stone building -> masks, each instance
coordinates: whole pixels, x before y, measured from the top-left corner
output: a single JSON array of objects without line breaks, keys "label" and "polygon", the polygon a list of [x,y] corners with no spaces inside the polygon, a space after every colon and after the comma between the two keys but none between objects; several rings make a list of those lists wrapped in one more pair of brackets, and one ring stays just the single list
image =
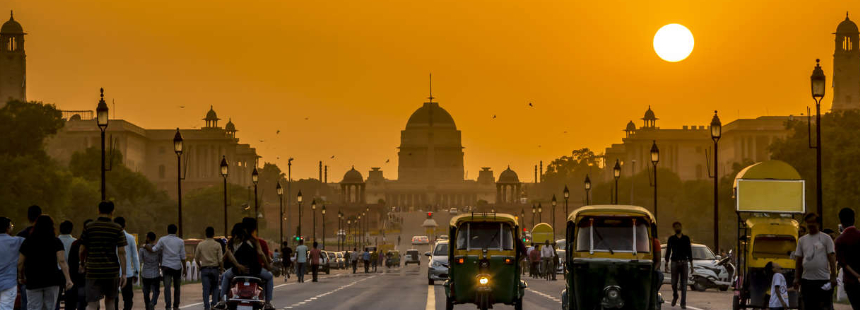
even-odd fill
[{"label": "stone building", "polygon": [[[220,171],[220,161],[223,155],[229,163],[228,182],[244,186],[252,185],[250,174],[259,157],[254,148],[247,144],[241,144],[236,136],[236,126],[229,120],[224,129],[218,125],[219,119],[216,112],[211,107],[204,119],[205,126],[198,129],[179,129],[184,141],[184,150],[182,154],[183,192],[214,185],[221,186],[223,181]],[[167,191],[171,197],[176,198],[177,167],[178,161],[173,146],[173,139],[177,129],[146,129],[122,119],[110,119],[106,131],[106,150],[112,147],[123,155],[123,164],[133,171],[140,172],[156,185],[159,189]],[[52,138],[48,141],[46,149],[49,155],[63,163],[68,163],[73,153],[92,147],[100,148],[100,131],[92,111],[64,111],[65,126]]]},{"label": "stone building", "polygon": [[[652,169],[650,153],[651,147],[655,140],[660,152],[660,160],[657,168],[673,170],[683,180],[708,180],[713,173],[712,153],[713,145],[709,126],[698,125],[682,126],[682,128],[667,129],[658,127],[656,113],[649,107],[642,119],[644,125],[638,129],[631,120],[625,127],[625,137],[620,144],[613,144],[605,150],[604,156],[605,163],[612,164],[617,159],[622,162],[622,176],[630,176],[631,172],[638,173]],[[722,136],[719,142],[718,172],[721,177],[732,172],[732,164],[747,161],[762,161],[770,159],[769,145],[777,139],[786,137],[789,133],[784,124],[793,116],[763,116],[753,119],[738,119],[722,125]],[[605,169],[602,181],[612,180],[612,169]]]},{"label": "stone building", "polygon": [[4,23],[0,29],[0,42],[2,42],[2,46],[0,46],[0,108],[6,105],[7,101],[11,99],[17,100],[26,101],[26,56],[24,46],[24,38],[25,34],[21,25],[14,18],[10,10],[10,19]]},{"label": "stone building", "polygon": [[848,18],[847,12],[845,19],[838,25],[835,34],[835,43],[833,59],[833,75],[832,82],[833,90],[832,105],[831,109],[835,111],[851,109],[860,109],[860,33],[856,24]]}]

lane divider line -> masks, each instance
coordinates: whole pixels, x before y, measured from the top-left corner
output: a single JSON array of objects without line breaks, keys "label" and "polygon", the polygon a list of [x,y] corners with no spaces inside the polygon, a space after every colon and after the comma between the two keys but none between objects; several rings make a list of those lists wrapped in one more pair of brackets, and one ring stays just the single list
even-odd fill
[{"label": "lane divider line", "polygon": [[436,309],[435,302],[435,286],[433,285],[428,285],[428,289],[427,300],[425,310],[434,310]]},{"label": "lane divider line", "polygon": [[547,298],[559,303],[561,303],[561,301],[560,299],[544,293],[534,290],[530,288],[526,288],[527,291],[531,292],[536,294]]},{"label": "lane divider line", "polygon": [[314,301],[319,298],[324,297],[328,295],[344,289],[354,285],[360,282],[371,279],[377,277],[375,276],[366,277],[352,282],[339,287],[335,289],[312,297],[305,300],[283,308],[281,309],[290,309],[309,303],[310,301]]}]

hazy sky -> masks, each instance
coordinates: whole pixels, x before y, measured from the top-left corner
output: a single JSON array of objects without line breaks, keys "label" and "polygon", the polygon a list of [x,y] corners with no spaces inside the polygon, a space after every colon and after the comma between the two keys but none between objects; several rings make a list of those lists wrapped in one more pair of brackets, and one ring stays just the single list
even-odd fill
[{"label": "hazy sky", "polygon": [[[395,178],[400,133],[411,113],[426,101],[428,73],[433,73],[433,95],[452,114],[462,134],[468,178],[476,178],[480,166],[492,166],[498,175],[509,163],[525,182],[533,180],[533,166],[540,160],[547,162],[584,146],[601,151],[611,143],[619,142],[628,119],[638,121],[651,104],[664,128],[707,124],[716,108],[724,121],[768,115],[801,114],[811,103],[809,81],[815,58],[820,58],[830,84],[835,28],[853,10],[860,22],[860,3],[855,1],[811,0],[714,1],[426,0],[301,1],[291,0],[123,0],[7,0],[0,2],[0,10],[14,10],[26,33],[28,99],[55,103],[62,109],[95,109],[99,87],[105,87],[107,99],[116,99],[116,116],[147,128],[199,127],[209,106],[213,104],[223,124],[231,117],[239,130],[237,137],[257,148],[264,161],[275,162],[285,169],[287,157],[295,157],[293,178],[315,176],[319,159],[330,165],[330,181],[337,181],[352,164],[365,175],[370,166],[382,166],[387,178]],[[659,60],[651,45],[656,30],[668,23],[680,23],[691,29],[696,41],[692,56],[676,64]],[[824,108],[829,110],[832,92],[829,88]]]}]

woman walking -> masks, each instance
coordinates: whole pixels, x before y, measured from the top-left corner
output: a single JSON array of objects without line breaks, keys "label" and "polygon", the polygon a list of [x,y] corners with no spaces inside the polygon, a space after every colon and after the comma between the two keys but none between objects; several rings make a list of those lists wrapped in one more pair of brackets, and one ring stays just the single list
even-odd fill
[{"label": "woman walking", "polygon": [[26,238],[21,247],[18,266],[19,283],[26,284],[26,292],[28,300],[27,310],[55,310],[61,286],[66,290],[71,289],[73,285],[65,258],[65,253],[63,244],[56,236],[54,229],[54,223],[51,217],[47,215],[41,215],[37,219],[30,235]]}]

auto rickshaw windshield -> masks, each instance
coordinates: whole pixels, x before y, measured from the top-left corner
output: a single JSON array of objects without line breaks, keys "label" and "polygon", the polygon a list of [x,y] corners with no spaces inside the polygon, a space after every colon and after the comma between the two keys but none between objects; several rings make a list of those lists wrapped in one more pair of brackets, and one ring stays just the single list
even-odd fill
[{"label": "auto rickshaw windshield", "polygon": [[[651,243],[649,239],[647,222],[641,219],[637,220],[631,217],[589,217],[579,221],[576,237],[576,252],[629,252],[646,253],[650,252],[650,247]],[[634,239],[636,247],[634,252]],[[634,219],[636,224],[634,230]]]},{"label": "auto rickshaw windshield", "polygon": [[457,250],[489,249],[514,250],[512,230],[509,224],[494,222],[469,222],[460,225],[457,232]]},{"label": "auto rickshaw windshield", "polygon": [[759,235],[754,238],[752,254],[754,258],[760,258],[789,259],[792,253],[796,248],[796,240],[794,236],[782,235]]}]

